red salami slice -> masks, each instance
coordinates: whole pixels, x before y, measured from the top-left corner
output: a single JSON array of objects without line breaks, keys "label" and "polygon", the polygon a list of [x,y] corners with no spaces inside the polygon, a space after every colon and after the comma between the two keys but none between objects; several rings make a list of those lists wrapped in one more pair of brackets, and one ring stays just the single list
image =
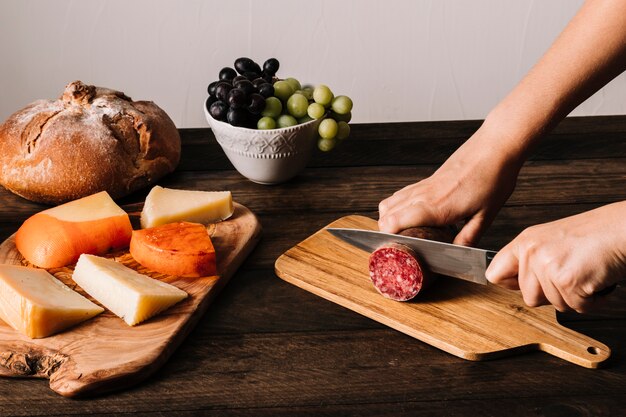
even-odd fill
[{"label": "red salami slice", "polygon": [[[404,245],[392,243],[379,248],[370,255],[369,262],[369,269],[370,277],[375,288],[385,297],[398,301],[407,301],[413,298],[433,281],[434,275],[422,266],[423,262],[421,262],[413,250]],[[415,227],[403,231],[399,234],[447,242],[451,242],[454,237],[454,229],[450,227],[439,228],[429,227]]]}]

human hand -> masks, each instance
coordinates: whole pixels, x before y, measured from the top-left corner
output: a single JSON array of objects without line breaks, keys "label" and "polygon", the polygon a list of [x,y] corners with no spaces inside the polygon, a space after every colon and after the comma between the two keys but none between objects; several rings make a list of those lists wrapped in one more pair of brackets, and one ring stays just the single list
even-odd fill
[{"label": "human hand", "polygon": [[469,139],[430,177],[399,190],[379,204],[379,230],[394,233],[415,226],[441,226],[466,221],[453,243],[464,245],[472,245],[476,243],[514,189],[517,176],[523,162],[522,154],[510,149],[511,141],[506,141],[494,134],[488,132],[484,125]]},{"label": "human hand", "polygon": [[486,277],[490,282],[511,289],[520,289],[525,303],[532,307],[550,303],[560,311],[572,310],[583,312],[591,310],[602,298],[594,295],[598,292],[626,278],[626,200],[553,222],[530,227],[525,230],[499,252],[492,261],[486,272]]}]

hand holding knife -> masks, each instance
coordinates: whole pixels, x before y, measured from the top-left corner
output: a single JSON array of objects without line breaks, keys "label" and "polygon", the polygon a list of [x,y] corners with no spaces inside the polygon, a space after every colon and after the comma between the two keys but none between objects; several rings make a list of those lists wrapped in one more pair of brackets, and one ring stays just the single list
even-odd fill
[{"label": "hand holding knife", "polygon": [[[490,284],[485,275],[486,269],[497,253],[496,251],[475,248],[471,247],[440,242],[426,239],[393,234],[370,230],[343,228],[327,228],[328,232],[348,243],[356,247],[371,253],[384,244],[392,243],[400,243],[412,249],[427,265],[432,272],[484,285]],[[594,294],[601,297],[608,294],[616,288],[617,284],[614,284]]]}]

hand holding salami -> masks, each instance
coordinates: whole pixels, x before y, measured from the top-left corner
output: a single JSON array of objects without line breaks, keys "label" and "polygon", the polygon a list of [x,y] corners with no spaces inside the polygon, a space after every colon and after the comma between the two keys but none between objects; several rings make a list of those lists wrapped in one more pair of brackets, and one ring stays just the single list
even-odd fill
[{"label": "hand holding salami", "polygon": [[466,222],[454,240],[455,244],[472,246],[476,244],[501,207],[513,191],[518,173],[523,161],[520,157],[509,157],[510,152],[506,150],[501,139],[490,125],[486,123],[447,160],[432,176],[402,189],[379,203],[379,229],[384,232],[395,233],[412,227],[426,225],[443,226],[464,221]]}]

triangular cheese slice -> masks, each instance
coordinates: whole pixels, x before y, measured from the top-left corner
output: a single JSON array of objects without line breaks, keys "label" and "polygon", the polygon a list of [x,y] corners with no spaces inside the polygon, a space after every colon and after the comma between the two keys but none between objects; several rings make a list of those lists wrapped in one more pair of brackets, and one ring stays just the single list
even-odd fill
[{"label": "triangular cheese slice", "polygon": [[114,260],[86,254],[82,254],[79,259],[72,277],[75,282],[79,285],[91,296],[131,326],[135,325],[150,318],[163,311],[187,297],[187,293],[171,285],[139,273]]},{"label": "triangular cheese slice", "polygon": [[89,319],[103,312],[102,308],[68,287],[45,270],[15,265],[0,265],[0,318],[15,329],[31,338],[44,338]]},{"label": "triangular cheese slice", "polygon": [[180,221],[185,221],[206,224],[227,219],[234,213],[231,191],[204,191],[171,189],[154,186],[146,198],[140,221],[142,228],[147,228]]}]

